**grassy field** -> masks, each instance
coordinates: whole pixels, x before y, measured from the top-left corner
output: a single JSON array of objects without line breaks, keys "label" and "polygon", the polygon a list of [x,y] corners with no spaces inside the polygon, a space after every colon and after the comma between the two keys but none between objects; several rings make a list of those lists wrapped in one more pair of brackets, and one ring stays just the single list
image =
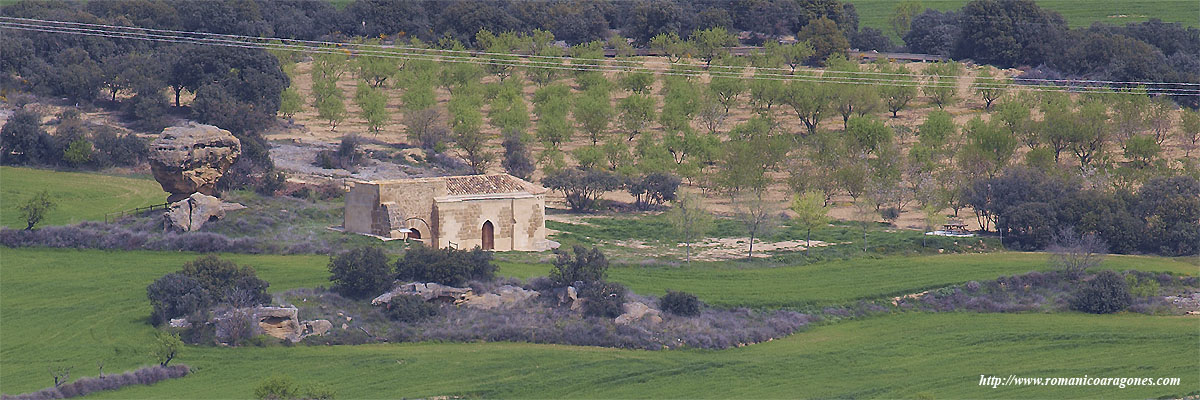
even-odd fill
[{"label": "grassy field", "polygon": [[[1167,22],[1178,22],[1186,26],[1200,26],[1200,3],[1192,0],[1091,0],[1087,1],[1069,0],[1035,0],[1039,6],[1059,12],[1066,20],[1070,27],[1085,27],[1097,22],[1120,25],[1146,21],[1152,18],[1157,18]],[[892,38],[894,44],[904,44],[893,32],[889,22],[898,1],[894,0],[846,0],[854,5],[859,16],[861,26],[879,29]],[[960,9],[969,0],[921,0],[920,3],[925,7],[944,11]]]},{"label": "grassy field", "polygon": [[[858,300],[906,294],[973,280],[984,280],[1049,268],[1045,253],[1006,253],[948,255],[913,257],[893,257],[826,262],[800,266],[730,268],[727,263],[697,263],[689,267],[614,266],[609,269],[610,279],[627,285],[636,292],[659,295],[667,289],[689,291],[710,304],[725,306],[770,307],[802,307],[844,303]],[[1102,267],[1118,270],[1133,269],[1195,275],[1200,273],[1200,267],[1186,261],[1158,257],[1108,256]],[[501,274],[523,278],[546,275],[552,266],[545,264],[502,263]]]},{"label": "grassy field", "polygon": [[[199,395],[216,398],[248,398],[257,382],[273,374],[287,374],[303,382],[319,382],[332,386],[340,398],[391,398],[448,395],[507,398],[790,398],[802,397],[943,398],[1148,398],[1193,392],[1200,383],[1194,373],[1200,366],[1193,347],[1198,336],[1195,319],[1116,316],[1021,314],[900,314],[877,319],[822,327],[775,342],[721,351],[681,351],[659,352],[505,343],[375,345],[351,347],[196,349],[179,359],[197,369],[195,375],[179,380],[103,394],[99,398],[166,398]],[[1035,376],[1125,376],[1182,378],[1181,387],[980,387],[978,383],[980,374]]]},{"label": "grassy field", "polygon": [[0,167],[0,226],[15,228],[25,228],[25,223],[16,208],[19,204],[41,190],[48,190],[51,196],[57,203],[57,208],[49,213],[42,225],[60,225],[76,223],[88,220],[103,220],[106,213],[126,210],[165,202],[167,195],[154,180],[129,178],[90,173],[61,172],[49,170],[7,167]]},{"label": "grassy field", "polygon": [[[1195,374],[1180,374],[1200,368],[1200,358],[1178,349],[1191,348],[1200,337],[1196,319],[1130,315],[1028,314],[1016,315],[948,314],[930,315],[911,313],[821,327],[774,342],[733,350],[655,352],[508,343],[468,344],[414,344],[344,347],[190,348],[179,360],[198,369],[191,378],[107,394],[118,398],[153,398],[201,395],[224,398],[249,396],[254,385],[273,372],[335,386],[341,397],[414,397],[451,394],[497,397],[910,397],[925,392],[940,397],[1145,397],[1187,393],[1200,385]],[[4,304],[0,332],[0,378],[5,393],[27,392],[48,385],[50,366],[74,366],[72,377],[95,375],[95,362],[103,360],[109,373],[149,363],[146,353],[152,328],[145,322],[149,311],[143,288],[158,276],[176,270],[195,254],[27,249],[0,249],[0,304]],[[617,267],[612,277],[642,292],[660,292],[667,286],[699,292],[704,300],[716,303],[753,305],[772,304],[781,295],[792,301],[822,301],[879,296],[968,279],[982,279],[1039,268],[1045,263],[1039,255],[1001,253],[866,261],[855,271],[850,264],[832,263],[795,267],[721,270],[718,265],[668,269]],[[1013,374],[1048,376],[1121,376],[1182,377],[1185,386],[1171,389],[1051,388],[979,388],[978,374]],[[325,257],[230,255],[237,263],[253,266],[275,291],[326,284]],[[1109,266],[1196,273],[1196,267],[1186,262],[1142,257],[1111,257]],[[503,275],[528,276],[545,274],[546,266],[505,264]],[[833,281],[866,277],[888,284],[848,283],[825,289]],[[727,296],[716,293],[717,281],[740,286],[726,287]],[[772,280],[795,283],[791,286],[767,286]]]}]

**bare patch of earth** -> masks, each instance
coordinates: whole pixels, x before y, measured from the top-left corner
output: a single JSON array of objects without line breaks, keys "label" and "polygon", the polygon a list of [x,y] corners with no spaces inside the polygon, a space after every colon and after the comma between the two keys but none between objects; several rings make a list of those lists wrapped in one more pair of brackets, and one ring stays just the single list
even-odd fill
[{"label": "bare patch of earth", "polygon": [[[692,259],[699,261],[719,261],[745,258],[749,249],[749,237],[733,237],[731,238],[707,238],[691,245]],[[754,241],[754,258],[764,258],[769,257],[775,252],[789,252],[802,251],[806,249],[805,240],[792,240],[773,242],[756,239]],[[619,240],[605,242],[613,245],[636,250],[657,249],[659,255],[669,255],[681,257],[685,257],[686,245],[682,243],[672,247],[660,247],[651,242],[636,240]],[[812,240],[811,247],[823,247],[840,244]]]},{"label": "bare patch of earth", "polygon": [[289,180],[303,182],[318,181],[332,179],[366,180],[399,179],[446,175],[437,168],[422,166],[401,164],[369,158],[364,161],[364,165],[359,166],[353,170],[321,168],[314,163],[318,153],[325,150],[336,150],[337,145],[318,141],[279,141],[271,144],[270,155],[276,166],[289,172]]}]

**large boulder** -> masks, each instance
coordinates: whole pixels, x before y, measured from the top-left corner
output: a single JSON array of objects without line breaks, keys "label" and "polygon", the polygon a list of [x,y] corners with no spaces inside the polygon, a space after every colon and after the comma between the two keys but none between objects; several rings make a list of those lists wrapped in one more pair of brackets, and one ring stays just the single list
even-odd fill
[{"label": "large boulder", "polygon": [[207,222],[223,218],[225,213],[221,200],[215,197],[199,193],[195,193],[170,205],[164,215],[167,227],[172,227],[185,232],[189,232],[199,230]]},{"label": "large boulder", "polygon": [[577,289],[573,286],[566,286],[568,287],[552,289],[551,294],[557,298],[558,302],[558,306],[568,305],[571,311],[578,311],[582,309],[583,301],[578,298]]},{"label": "large boulder", "polygon": [[294,342],[299,340],[301,332],[301,327],[298,318],[298,309],[291,307],[259,307],[254,309],[253,315],[253,319],[264,334],[281,339],[290,340]]},{"label": "large boulder", "polygon": [[381,295],[373,299],[371,303],[374,305],[388,304],[393,297],[401,295],[413,295],[420,296],[426,301],[431,301],[435,300],[453,303],[461,302],[472,293],[471,288],[460,288],[442,285],[435,283],[426,283],[414,282],[397,286],[388,292]]},{"label": "large boulder", "polygon": [[198,124],[193,122],[183,126],[167,127],[151,145],[150,163],[154,177],[166,192],[170,193],[167,202],[176,202],[198,192],[214,196],[216,183],[234,162],[241,152],[241,142],[228,131],[209,125]]},{"label": "large boulder", "polygon": [[305,321],[301,322],[301,339],[308,336],[317,335],[322,335],[331,330],[333,326],[330,321],[321,319],[319,320]]},{"label": "large boulder", "polygon": [[656,324],[662,322],[661,312],[641,302],[627,302],[622,305],[624,313],[616,318],[614,322],[620,325],[626,325],[638,320],[645,319],[652,323]]}]

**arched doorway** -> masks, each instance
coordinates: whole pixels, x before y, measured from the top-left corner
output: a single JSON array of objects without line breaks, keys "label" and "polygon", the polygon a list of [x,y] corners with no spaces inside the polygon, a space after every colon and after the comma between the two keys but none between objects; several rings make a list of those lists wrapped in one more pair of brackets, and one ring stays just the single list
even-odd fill
[{"label": "arched doorway", "polygon": [[494,250],[494,228],[493,224],[489,221],[485,221],[482,227],[482,242],[481,246],[483,250]]},{"label": "arched doorway", "polygon": [[420,231],[414,228],[410,228],[411,233],[410,231],[407,238],[412,239],[417,239],[417,240],[421,239],[421,235]]}]

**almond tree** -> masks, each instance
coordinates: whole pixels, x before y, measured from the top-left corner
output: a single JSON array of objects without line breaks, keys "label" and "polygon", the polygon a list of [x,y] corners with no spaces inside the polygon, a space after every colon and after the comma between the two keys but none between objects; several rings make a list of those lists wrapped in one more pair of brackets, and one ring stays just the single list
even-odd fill
[{"label": "almond tree", "polygon": [[915,80],[908,69],[901,65],[885,65],[880,68],[880,72],[892,74],[889,78],[892,81],[879,87],[879,92],[893,118],[898,117],[898,112],[904,110],[908,105],[917,95],[917,88],[915,85]]},{"label": "almond tree", "polygon": [[390,119],[390,113],[387,108],[387,96],[381,89],[371,86],[365,82],[360,84],[355,97],[355,100],[360,109],[360,116],[367,122],[368,130],[377,135],[381,129]]},{"label": "almond tree", "polygon": [[1184,109],[1182,113],[1179,133],[1182,140],[1186,145],[1185,157],[1190,157],[1190,152],[1200,144],[1200,112]]},{"label": "almond tree", "polygon": [[795,80],[787,83],[784,90],[783,103],[791,107],[797,116],[807,129],[807,136],[816,133],[819,124],[825,113],[832,108],[832,90],[828,84],[806,81]]},{"label": "almond tree", "polygon": [[572,113],[575,120],[588,135],[595,146],[605,136],[613,115],[613,111],[607,91],[590,91],[577,98]]},{"label": "almond tree", "polygon": [[705,237],[706,233],[712,228],[713,218],[704,207],[701,199],[693,195],[681,195],[674,203],[673,207],[664,214],[671,223],[677,238],[683,241],[685,245],[685,262],[690,263],[691,244]]},{"label": "almond tree", "polygon": [[1004,76],[996,77],[991,67],[985,66],[977,76],[973,85],[975,91],[985,101],[985,109],[990,111],[992,107],[993,102],[1003,96],[1007,91],[1007,85],[1011,84],[1011,78]]},{"label": "almond tree", "polygon": [[646,95],[635,94],[621,100],[618,105],[619,114],[619,123],[626,133],[629,141],[632,141],[649,126],[650,122],[654,120],[655,114],[654,109],[656,105],[654,99]]},{"label": "almond tree", "polygon": [[[848,127],[848,122],[851,116],[856,114],[863,116],[875,112],[881,105],[879,95],[873,86],[854,83],[840,83],[832,85],[836,88],[831,93],[833,108],[842,116],[844,129]],[[828,67],[825,76],[830,78],[849,77],[854,77],[859,70],[858,63],[849,61],[843,56],[833,56],[827,61]]]},{"label": "almond tree", "polygon": [[719,58],[723,54],[728,53],[727,47],[735,45],[737,41],[735,36],[727,31],[725,27],[713,27],[706,29],[693,31],[689,38],[694,48],[697,58],[705,62],[706,69],[715,58]]},{"label": "almond tree", "polygon": [[940,109],[944,109],[946,105],[951,105],[955,103],[957,99],[957,81],[962,69],[962,65],[955,62],[951,61],[949,62],[939,62],[929,67],[926,71],[930,76],[929,81],[922,88],[922,92],[932,100]]},{"label": "almond tree", "polygon": [[828,213],[829,209],[825,203],[826,195],[818,191],[809,191],[795,196],[789,208],[798,215],[792,221],[806,232],[806,239],[805,252],[807,255],[808,250],[811,246],[811,230],[828,222]]}]

